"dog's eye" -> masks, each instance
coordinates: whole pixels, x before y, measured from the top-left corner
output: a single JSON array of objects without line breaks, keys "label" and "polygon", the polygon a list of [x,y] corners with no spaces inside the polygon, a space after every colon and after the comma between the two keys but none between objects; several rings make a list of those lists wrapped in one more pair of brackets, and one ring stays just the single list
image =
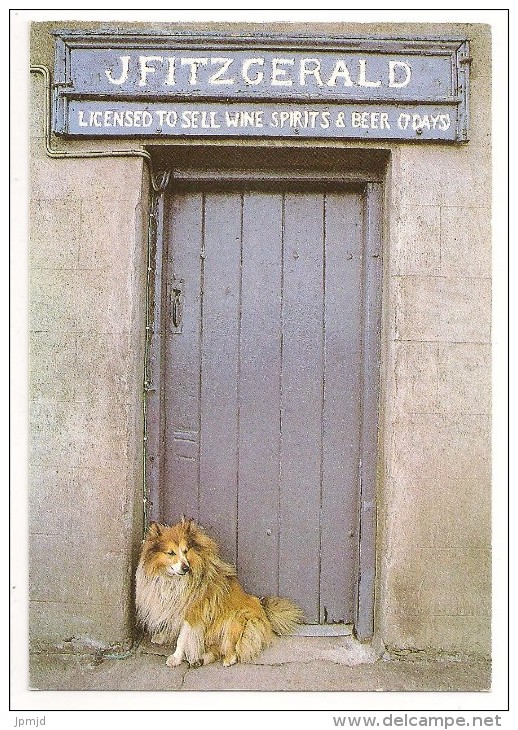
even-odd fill
[{"label": "dog's eye", "polygon": [[177,553],[173,550],[171,550],[166,553],[171,556],[175,556],[176,554]]}]

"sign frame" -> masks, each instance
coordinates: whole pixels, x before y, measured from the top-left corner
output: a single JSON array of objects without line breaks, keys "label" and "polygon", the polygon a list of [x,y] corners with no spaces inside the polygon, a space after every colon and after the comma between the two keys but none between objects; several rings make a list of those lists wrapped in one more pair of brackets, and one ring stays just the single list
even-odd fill
[{"label": "sign frame", "polygon": [[[144,138],[149,139],[254,137],[271,138],[322,138],[362,140],[467,142],[469,126],[469,41],[460,37],[387,37],[314,36],[258,33],[238,34],[176,32],[60,30],[53,32],[56,39],[53,96],[52,130],[56,135],[73,138]],[[215,54],[220,56],[209,61],[223,60],[221,54],[234,54],[237,67],[239,59],[261,56],[263,63],[277,63],[281,54],[290,59],[286,64],[304,63],[308,76],[312,73],[308,62],[316,55],[324,60],[334,58],[363,58],[378,64],[389,58],[418,59],[423,69],[432,68],[435,87],[443,89],[449,86],[448,93],[397,96],[399,90],[397,81],[391,89],[381,88],[381,82],[366,81],[365,61],[358,60],[365,83],[353,81],[346,91],[337,84],[330,89],[290,88],[284,80],[290,69],[276,68],[278,85],[259,89],[248,84],[233,95],[229,86],[211,88],[200,82],[196,88],[153,87],[151,83],[158,75],[152,60],[139,85],[134,81],[125,88],[112,82],[109,89],[104,77],[87,68],[92,59],[106,58],[109,52],[129,65],[133,54],[147,53],[151,59],[162,53],[192,55],[178,60],[190,63],[193,75],[192,54]],[[270,109],[270,125],[233,129],[214,122],[225,110],[242,108],[247,102],[253,109]],[[153,125],[96,126],[95,122],[114,109],[124,110],[124,103],[129,110],[139,104],[151,115],[162,114]],[[332,110],[313,127],[274,129],[271,120],[273,111],[307,112],[310,108],[316,110]],[[156,111],[173,102],[180,109],[198,110],[205,120],[213,120],[213,124],[163,129],[164,112]],[[453,121],[446,135],[438,128],[420,124],[426,118],[438,117],[441,110],[452,112]],[[380,124],[380,116],[393,109],[403,111],[406,127],[392,125],[390,132]],[[328,119],[335,120],[343,109],[350,124],[348,129],[329,128]],[[267,74],[264,66],[255,66],[255,79]],[[109,111],[91,116],[96,103]],[[116,70],[104,72],[123,79],[120,65]],[[339,67],[343,78],[345,60]],[[100,79],[99,88],[95,88],[95,78]],[[374,127],[369,127],[369,120],[375,120]],[[412,120],[412,110],[419,121]],[[311,57],[301,60],[301,54]],[[78,110],[84,110],[81,118]]]}]

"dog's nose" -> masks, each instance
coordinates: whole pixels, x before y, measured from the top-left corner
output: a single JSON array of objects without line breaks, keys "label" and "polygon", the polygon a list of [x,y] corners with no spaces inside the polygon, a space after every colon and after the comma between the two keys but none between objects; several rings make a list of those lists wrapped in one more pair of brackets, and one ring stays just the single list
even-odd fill
[{"label": "dog's nose", "polygon": [[184,564],[183,563],[182,568],[183,573],[186,573],[190,571],[190,566],[188,564]]}]

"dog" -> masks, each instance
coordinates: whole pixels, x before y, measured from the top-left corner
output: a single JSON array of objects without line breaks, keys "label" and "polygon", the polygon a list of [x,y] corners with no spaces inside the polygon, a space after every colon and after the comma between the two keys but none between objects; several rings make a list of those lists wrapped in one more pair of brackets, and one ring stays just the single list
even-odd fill
[{"label": "dog", "polygon": [[182,518],[181,522],[173,526],[166,526],[151,522],[145,537],[136,573],[136,607],[138,621],[151,635],[151,642],[158,644],[176,643],[175,651],[166,660],[167,666],[179,666],[184,659],[192,666],[206,665],[221,659],[224,666],[228,667],[238,662],[251,662],[263,649],[271,644],[275,635],[289,635],[302,620],[302,611],[289,600],[275,597],[258,598],[245,592],[237,579],[235,568],[221,558],[215,541],[193,520]]}]

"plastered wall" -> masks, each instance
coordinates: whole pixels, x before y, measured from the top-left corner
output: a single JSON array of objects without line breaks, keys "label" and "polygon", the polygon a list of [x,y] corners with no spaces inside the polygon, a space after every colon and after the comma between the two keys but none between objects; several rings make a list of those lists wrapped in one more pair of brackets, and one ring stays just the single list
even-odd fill
[{"label": "plastered wall", "polygon": [[[490,198],[490,30],[483,26],[401,26],[320,26],[314,31],[355,35],[359,32],[466,36],[472,41],[471,139],[467,145],[409,144],[375,145],[391,150],[386,189],[384,276],[376,596],[376,635],[390,649],[489,654],[490,650],[490,350],[491,335]],[[147,171],[140,158],[48,159],[43,146],[43,79],[33,74],[31,103],[30,384],[30,629],[33,644],[75,648],[84,644],[125,645],[132,637],[132,575],[142,527],[142,391],[145,329],[146,217],[149,198]],[[33,30],[33,63],[52,64],[52,42],[46,25]],[[63,149],[84,149],[89,144],[68,142]],[[352,147],[375,146],[357,142]]]},{"label": "plastered wall", "polygon": [[490,503],[491,481],[490,446],[491,422],[491,223],[490,82],[485,61],[490,55],[488,28],[471,29],[471,138],[469,144],[455,147],[401,146],[393,150],[391,180],[388,196],[385,329],[383,452],[379,521],[380,551],[379,621],[382,638],[389,647],[488,654],[490,650],[491,604]]},{"label": "plastered wall", "polygon": [[31,135],[30,288],[30,458],[29,487],[30,573],[29,577],[31,638],[34,644],[55,644],[66,649],[85,645],[123,644],[132,636],[132,562],[142,524],[142,392],[145,321],[146,221],[146,176],[141,159],[49,159],[45,154],[42,134],[43,80],[34,74]]}]

